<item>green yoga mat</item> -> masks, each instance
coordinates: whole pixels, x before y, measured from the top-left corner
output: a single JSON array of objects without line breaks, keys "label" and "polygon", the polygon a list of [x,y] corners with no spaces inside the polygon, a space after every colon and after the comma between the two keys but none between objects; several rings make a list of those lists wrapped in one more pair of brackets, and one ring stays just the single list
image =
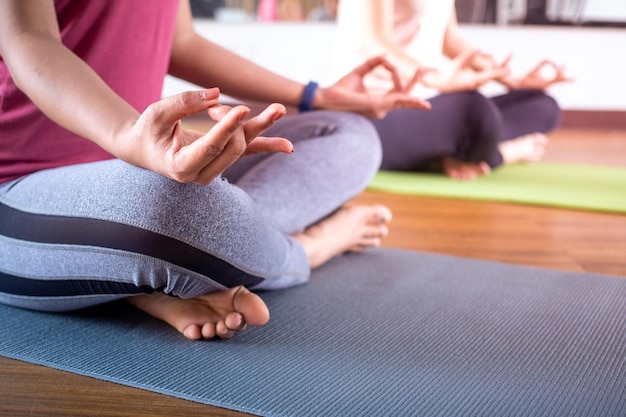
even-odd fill
[{"label": "green yoga mat", "polygon": [[626,213],[626,168],[589,165],[546,163],[536,163],[505,166],[498,168],[490,175],[466,182],[451,179],[441,174],[380,171],[369,186],[369,189],[396,193],[472,199],[548,206],[617,213]]}]

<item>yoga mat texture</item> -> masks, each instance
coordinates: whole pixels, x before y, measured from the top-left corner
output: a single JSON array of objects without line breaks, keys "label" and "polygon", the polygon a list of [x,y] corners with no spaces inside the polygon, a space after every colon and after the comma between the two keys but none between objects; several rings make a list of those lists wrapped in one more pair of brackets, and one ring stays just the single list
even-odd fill
[{"label": "yoga mat texture", "polygon": [[394,249],[379,249],[338,257],[315,272],[309,284],[287,290],[262,293],[273,315],[268,326],[250,329],[228,341],[189,342],[166,325],[120,302],[69,314],[47,314],[1,306],[0,353],[5,356],[186,399],[264,416],[463,416],[622,417],[626,415],[626,279],[601,275],[563,272]]},{"label": "yoga mat texture", "polygon": [[496,169],[488,176],[481,177],[473,181],[463,181],[453,180],[441,174],[380,171],[369,186],[369,189],[397,193],[494,201],[547,206],[616,213],[626,213],[626,168],[588,165],[545,163],[506,165]]}]

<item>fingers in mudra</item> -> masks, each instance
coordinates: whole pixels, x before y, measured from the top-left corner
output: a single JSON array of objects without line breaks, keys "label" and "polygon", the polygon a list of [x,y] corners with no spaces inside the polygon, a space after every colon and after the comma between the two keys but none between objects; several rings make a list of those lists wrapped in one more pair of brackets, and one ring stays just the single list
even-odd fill
[{"label": "fingers in mudra", "polygon": [[[274,103],[270,105],[258,115],[251,117],[241,124],[241,132],[236,133],[242,134],[245,142],[245,149],[239,156],[244,156],[268,152],[272,152],[293,153],[293,144],[285,138],[275,137],[266,137],[260,136],[264,131],[270,127],[287,113],[285,106],[278,103]],[[208,109],[209,116],[215,120],[221,121],[224,116],[228,113],[230,107],[225,105],[217,105]]]},{"label": "fingers in mudra", "polygon": [[259,136],[281,118],[286,115],[287,111],[284,105],[277,103],[271,104],[258,115],[251,118],[244,123],[243,127],[246,139],[248,143],[252,142],[255,138]]},{"label": "fingers in mudra", "polygon": [[277,103],[273,103],[257,116],[250,119],[244,123],[244,130],[248,146],[243,156],[269,152],[294,153],[293,145],[289,140],[279,137],[268,137],[260,136],[264,131],[270,127],[287,113],[285,106]]},{"label": "fingers in mudra", "polygon": [[247,148],[247,141],[242,126],[243,120],[248,116],[250,109],[245,106],[237,106],[232,108],[220,105],[218,106],[227,108],[225,112],[221,108],[217,123],[200,138],[193,143],[189,145],[188,161],[190,168],[199,170],[193,182],[202,185],[208,184],[230,166],[244,154]]},{"label": "fingers in mudra", "polygon": [[[139,118],[131,130],[132,140],[120,141],[121,145],[130,149],[122,150],[122,154],[129,155],[128,162],[150,169],[176,181],[184,183],[193,182],[200,184],[208,184],[242,155],[248,146],[241,124],[251,110],[244,106],[229,107],[218,104],[219,89],[214,88],[196,92],[186,92],[159,101],[149,106]],[[211,108],[221,109],[215,125],[206,133],[182,128],[181,119]]]}]

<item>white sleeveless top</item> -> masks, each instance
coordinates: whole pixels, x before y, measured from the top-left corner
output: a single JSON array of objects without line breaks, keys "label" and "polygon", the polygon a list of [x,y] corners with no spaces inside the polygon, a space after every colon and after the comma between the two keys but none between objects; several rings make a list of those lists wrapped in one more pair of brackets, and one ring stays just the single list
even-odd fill
[{"label": "white sleeveless top", "polygon": [[[441,65],[444,34],[454,7],[454,0],[377,0],[381,1],[394,1],[394,19],[390,36],[392,41],[420,63],[430,68],[437,68]],[[338,9],[336,37],[331,60],[330,79],[336,81],[368,58],[386,53],[384,50],[376,50],[376,46],[364,44],[365,34],[369,30],[366,26],[368,22],[362,6],[362,0],[340,0]],[[365,79],[367,87],[377,92],[386,91],[393,85],[387,71],[381,70],[373,73]],[[427,91],[423,86],[419,86],[412,93],[421,97],[435,94],[435,91]]]}]

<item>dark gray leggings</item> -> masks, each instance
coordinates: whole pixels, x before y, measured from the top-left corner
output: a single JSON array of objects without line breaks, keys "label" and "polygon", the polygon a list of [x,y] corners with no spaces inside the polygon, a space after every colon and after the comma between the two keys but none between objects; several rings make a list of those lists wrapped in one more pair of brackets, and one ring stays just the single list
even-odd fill
[{"label": "dark gray leggings", "polygon": [[253,289],[277,289],[305,283],[310,275],[309,262],[303,248],[291,235],[326,217],[365,188],[380,167],[381,151],[378,135],[367,119],[351,113],[319,111],[283,118],[266,133],[286,137],[294,142],[295,154],[265,154],[241,159],[221,177],[206,186],[178,183],[152,172],[115,160],[83,164],[41,171],[8,183],[0,184],[0,302],[16,306],[46,311],[67,311],[130,296],[158,291],[185,298],[243,284]]},{"label": "dark gray leggings", "polygon": [[524,135],[537,132],[546,133],[558,126],[561,119],[561,111],[555,100],[543,92],[536,90],[518,90],[497,97],[489,98],[477,92],[462,92],[439,95],[430,100],[433,108],[429,111],[410,109],[402,109],[391,111],[383,120],[373,120],[381,138],[383,146],[383,155],[382,170],[415,171],[430,170],[438,166],[442,156],[450,155],[461,161],[472,162],[486,161],[491,167],[498,167],[503,161],[498,149],[498,143]]}]

